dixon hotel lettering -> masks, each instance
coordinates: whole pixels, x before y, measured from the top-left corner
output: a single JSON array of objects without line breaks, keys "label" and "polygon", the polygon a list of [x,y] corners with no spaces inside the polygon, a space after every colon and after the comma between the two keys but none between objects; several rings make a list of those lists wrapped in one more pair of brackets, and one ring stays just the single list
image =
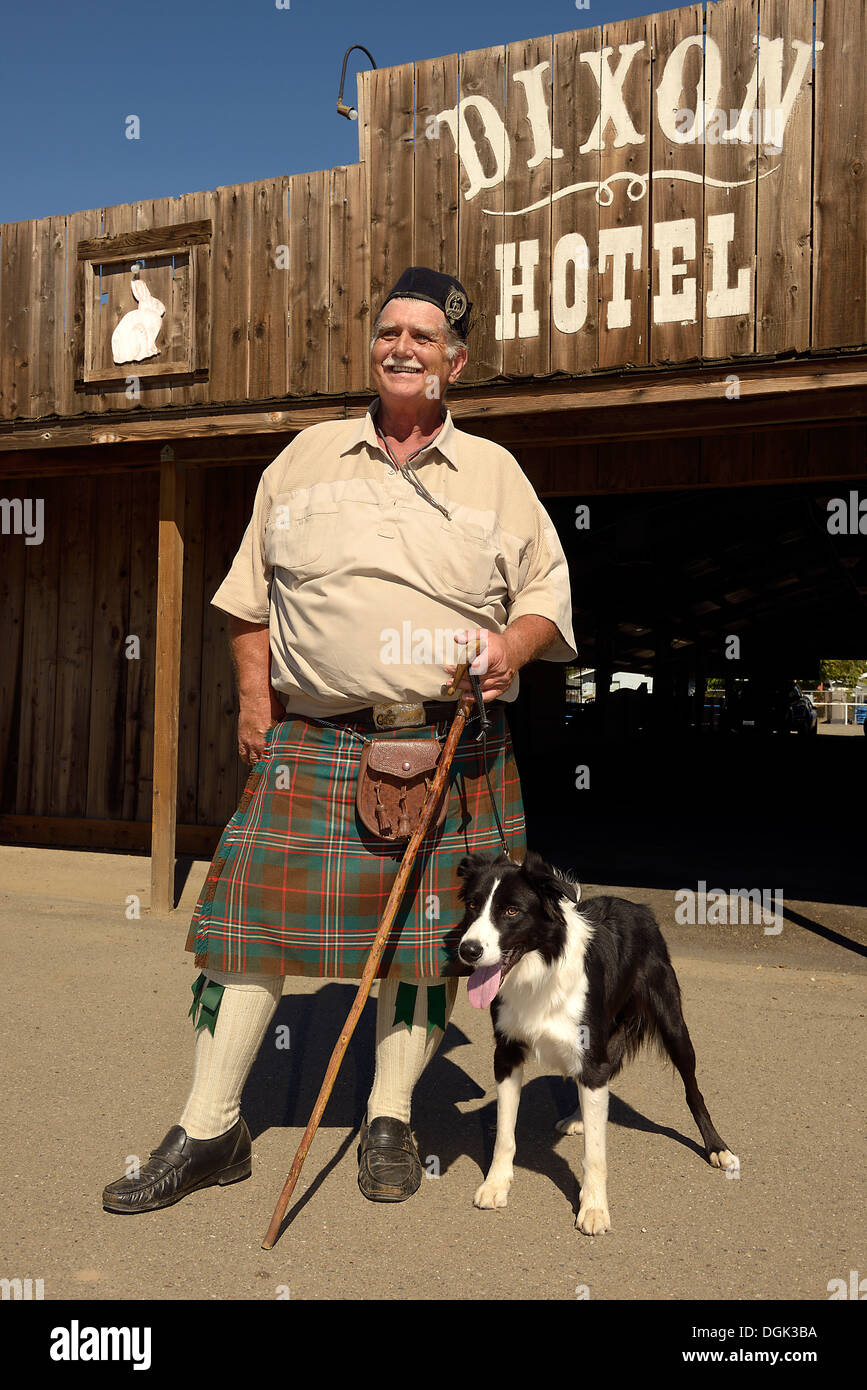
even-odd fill
[{"label": "dixon hotel lettering", "polygon": [[[674,147],[711,141],[730,146],[760,143],[770,155],[781,155],[786,128],[796,99],[810,73],[812,45],[793,39],[786,54],[786,40],[759,35],[754,70],[736,107],[723,122],[720,104],[724,86],[722,54],[713,38],[697,34],[685,38],[669,55],[656,91],[655,116],[662,134]],[[451,134],[468,184],[463,197],[471,201],[484,191],[507,182],[512,152],[502,117],[492,101],[475,93],[432,119],[437,135],[443,125]],[[578,151],[581,156],[604,148],[647,145],[648,134],[637,129],[623,91],[632,62],[648,45],[643,41],[619,46],[616,59],[612,46],[580,54],[581,74],[598,87],[599,101],[595,122]],[[687,273],[697,254],[695,217],[652,224],[652,252],[658,256],[658,273],[652,308],[654,324],[694,321],[698,312],[696,280]],[[494,331],[497,339],[532,338],[539,334],[536,273],[539,257],[539,239],[505,241],[495,248],[495,268],[499,275],[500,307]],[[735,212],[707,216],[704,238],[710,265],[704,310],[710,319],[752,312],[752,263],[740,267],[730,276],[729,251],[735,236]],[[563,333],[579,332],[587,318],[590,251],[586,237],[577,230],[559,237],[552,249],[551,294],[554,326]],[[611,273],[610,296],[603,324],[608,329],[629,327],[633,313],[628,274],[643,271],[648,261],[642,225],[599,228],[598,263],[600,275]],[[730,190],[755,182],[756,175],[728,182],[674,167],[646,173],[619,172],[597,181],[568,182],[552,192],[550,201],[592,192],[597,204],[610,206],[618,183],[625,183],[626,199],[637,204],[646,196],[651,178],[682,180]],[[552,130],[544,76],[550,65],[547,61],[512,75],[522,94],[533,147],[526,167],[565,158]],[[687,60],[692,48],[704,53],[703,75],[689,111],[680,108]],[[505,210],[505,218],[529,217],[550,202],[547,197],[526,207]],[[482,135],[474,135],[467,121],[467,111],[472,108]],[[772,178],[779,164],[758,175],[759,179]]]}]

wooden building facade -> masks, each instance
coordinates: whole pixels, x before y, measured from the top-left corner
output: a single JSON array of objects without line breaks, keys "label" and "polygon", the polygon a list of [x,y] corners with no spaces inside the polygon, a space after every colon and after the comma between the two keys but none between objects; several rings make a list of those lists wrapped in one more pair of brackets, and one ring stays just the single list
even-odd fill
[{"label": "wooden building facade", "polygon": [[[364,73],[358,79],[359,163],[187,195],[0,225],[0,468],[4,653],[0,679],[0,835],[10,841],[153,850],[155,906],[168,907],[174,851],[209,855],[247,774],[237,757],[234,690],[225,617],[208,604],[238,548],[261,471],[301,428],[324,419],[362,414],[370,400],[368,357],[372,325],[383,295],[407,265],[426,264],[457,275],[474,305],[468,367],[447,401],[458,424],[510,447],[543,498],[865,477],[867,450],[867,87],[867,0],[721,0],[618,23]],[[134,358],[135,334],[152,335]]]}]

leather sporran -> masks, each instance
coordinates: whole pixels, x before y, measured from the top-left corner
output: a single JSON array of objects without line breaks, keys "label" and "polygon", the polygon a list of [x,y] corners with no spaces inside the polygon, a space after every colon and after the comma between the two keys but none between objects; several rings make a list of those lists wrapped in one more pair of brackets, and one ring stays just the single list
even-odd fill
[{"label": "leather sporran", "polygon": [[[389,841],[409,840],[418,824],[428,789],[432,783],[441,750],[441,744],[435,739],[402,740],[372,739],[364,746],[359,767],[356,797],[357,812],[364,826],[378,838]],[[448,802],[447,785],[443,789],[436,819],[431,821],[431,829],[439,829],[445,818]]]}]

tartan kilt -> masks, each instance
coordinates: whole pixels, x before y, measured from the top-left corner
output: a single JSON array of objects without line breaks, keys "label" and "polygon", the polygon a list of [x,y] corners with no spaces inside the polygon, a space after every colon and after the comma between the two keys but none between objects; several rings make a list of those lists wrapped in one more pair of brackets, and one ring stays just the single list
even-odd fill
[{"label": "tartan kilt", "polygon": [[[195,966],[222,971],[255,972],[335,978],[360,978],[406,846],[374,838],[358,819],[355,808],[357,771],[366,737],[355,723],[332,725],[292,714],[268,731],[263,759],[252,767],[239,806],[223,832],[190,924],[185,949],[195,953]],[[467,853],[502,850],[483,771],[477,719],[465,726],[450,769],[446,821],[422,841],[376,977],[414,979],[467,974],[467,968],[449,959],[443,938],[463,917],[456,866]],[[511,856],[522,860],[527,847],[520,783],[503,705],[488,705],[491,726],[487,735],[488,772]],[[451,724],[450,718],[424,728],[392,730],[375,736],[394,739],[436,736],[443,744]]]}]

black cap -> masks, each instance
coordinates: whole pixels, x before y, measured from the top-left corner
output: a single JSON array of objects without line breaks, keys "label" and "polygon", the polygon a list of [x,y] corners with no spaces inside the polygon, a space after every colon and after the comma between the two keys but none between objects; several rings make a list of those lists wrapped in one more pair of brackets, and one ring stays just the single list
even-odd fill
[{"label": "black cap", "polygon": [[417,299],[432,303],[442,310],[448,322],[463,340],[467,337],[472,306],[462,285],[453,277],[426,267],[414,266],[406,269],[383,301],[382,308],[393,298],[404,298]]}]

